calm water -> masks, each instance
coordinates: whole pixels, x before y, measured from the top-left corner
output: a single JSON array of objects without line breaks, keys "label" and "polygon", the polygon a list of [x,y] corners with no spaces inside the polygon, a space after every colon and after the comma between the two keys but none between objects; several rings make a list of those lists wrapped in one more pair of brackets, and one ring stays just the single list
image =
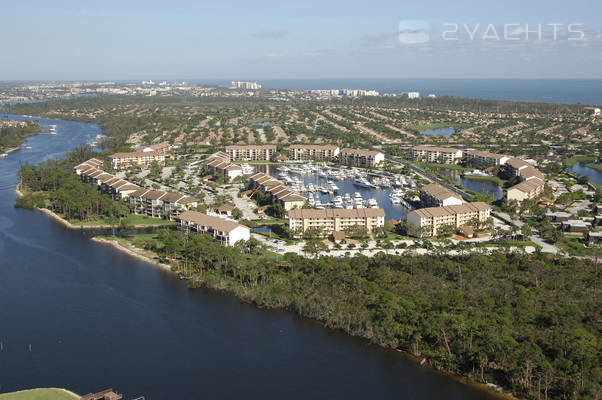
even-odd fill
[{"label": "calm water", "polygon": [[[380,189],[359,187],[353,184],[353,180],[346,180],[342,181],[333,181],[339,188],[338,195],[344,196],[348,192],[353,199],[354,192],[359,192],[364,200],[375,198],[379,206],[385,210],[386,220],[393,219],[399,220],[407,218],[408,209],[402,205],[396,205],[392,204],[389,195],[395,188],[386,188]],[[310,183],[321,186],[325,186],[329,179],[321,177],[317,175],[303,175],[289,174],[289,176],[301,178],[306,186]],[[258,171],[264,172],[276,177],[278,173],[273,165],[255,165]],[[319,195],[321,203],[325,203],[332,202],[335,196],[327,194],[315,193],[314,196]]]},{"label": "calm water", "polygon": [[577,163],[570,168],[571,171],[579,175],[584,175],[589,176],[591,182],[593,182],[602,185],[602,172],[593,169],[586,166],[586,163]]},{"label": "calm water", "polygon": [[260,310],[224,294],[203,290],[189,290],[184,282],[161,270],[129,257],[110,247],[90,241],[88,234],[63,228],[41,213],[13,208],[15,175],[21,162],[33,163],[49,157],[59,157],[76,145],[91,141],[99,132],[97,125],[57,121],[57,136],[39,136],[28,139],[33,150],[13,153],[8,159],[0,159],[0,340],[5,348],[0,354],[0,383],[4,392],[39,386],[66,387],[81,393],[112,387],[125,393],[127,400],[142,394],[148,399],[349,399],[384,398],[478,400],[492,399],[492,395],[469,388],[406,359],[394,351],[382,349],[286,312]]},{"label": "calm water", "polygon": [[441,168],[440,171],[442,174],[447,176],[457,183],[468,189],[478,193],[486,194],[490,196],[496,200],[503,198],[503,191],[500,187],[493,183],[488,181],[475,180],[463,177],[461,171],[449,169]]},{"label": "calm water", "polygon": [[430,129],[420,131],[421,134],[429,136],[451,136],[454,132],[455,134],[455,128],[453,127],[446,127],[442,128]]}]

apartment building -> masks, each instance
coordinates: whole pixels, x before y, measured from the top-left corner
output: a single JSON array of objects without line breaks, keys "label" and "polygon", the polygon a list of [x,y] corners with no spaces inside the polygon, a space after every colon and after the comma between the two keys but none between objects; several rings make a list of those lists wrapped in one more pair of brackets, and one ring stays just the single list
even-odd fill
[{"label": "apartment building", "polygon": [[154,144],[144,147],[143,147],[142,151],[145,152],[154,152],[168,156],[171,145],[167,142],[162,142],[160,143]]},{"label": "apartment building", "polygon": [[339,159],[342,164],[359,167],[363,167],[365,168],[378,166],[384,162],[385,156],[382,152],[368,150],[358,149],[345,148],[340,150]]},{"label": "apartment building", "polygon": [[115,153],[109,156],[112,166],[112,168],[118,170],[127,168],[131,166],[147,167],[154,163],[161,165],[165,165],[166,155],[162,150],[154,151],[146,151],[129,152],[121,152]]},{"label": "apartment building", "polygon": [[306,160],[329,161],[334,159],[339,156],[340,150],[338,146],[332,145],[321,145],[299,144],[297,145],[291,145],[289,148],[289,155],[291,160]]},{"label": "apartment building", "polygon": [[375,228],[384,226],[385,220],[385,213],[384,209],[378,208],[365,208],[361,209],[326,209],[322,210],[312,209],[299,209],[288,211],[289,228],[299,236],[311,228],[316,228],[321,229],[322,236],[328,236],[338,232],[345,232],[346,229],[352,226],[360,226],[365,228],[368,233],[372,232]]},{"label": "apartment building", "polygon": [[74,172],[79,175],[82,181],[86,183],[97,185],[102,193],[107,194],[116,200],[126,199],[132,193],[140,188],[140,187],[125,180],[118,178],[111,174],[104,172],[101,168],[103,163],[100,159],[92,158],[74,167]]},{"label": "apartment building", "polygon": [[136,214],[150,216],[148,217],[159,218],[173,219],[183,212],[198,207],[198,199],[176,193],[171,193],[155,190],[139,189],[128,196],[131,211]]},{"label": "apartment building", "polygon": [[445,206],[460,205],[464,203],[463,199],[461,197],[442,185],[436,184],[429,184],[422,187],[420,190],[419,196],[423,207],[440,207]]},{"label": "apartment building", "polygon": [[425,237],[436,236],[442,226],[451,225],[456,229],[468,224],[474,219],[484,223],[491,215],[491,209],[489,205],[483,202],[476,202],[459,205],[423,208],[408,212],[407,221],[411,228],[409,234]]},{"label": "apartment building", "polygon": [[507,189],[507,200],[517,200],[519,203],[527,199],[533,199],[543,193],[545,186],[545,182],[540,179],[536,178],[534,179],[526,180],[519,183]]},{"label": "apartment building", "polygon": [[272,197],[278,201],[286,211],[289,211],[297,208],[301,208],[305,205],[306,199],[305,197],[285,185],[280,181],[264,173],[259,172],[254,174],[249,177],[252,188],[270,193]]},{"label": "apartment building", "polygon": [[512,158],[507,161],[504,167],[507,173],[511,176],[516,176],[520,178],[521,182],[507,189],[507,200],[517,200],[519,203],[527,199],[534,199],[544,192],[545,186],[545,175],[540,171],[529,163],[523,160],[516,158]]},{"label": "apartment building", "polygon": [[233,246],[240,241],[248,241],[250,238],[250,229],[233,221],[209,215],[194,211],[186,211],[177,216],[178,228],[179,232],[190,233],[207,234],[214,238],[213,239],[226,246]]},{"label": "apartment building", "polygon": [[514,176],[521,176],[521,171],[530,167],[533,168],[531,164],[521,159],[515,158],[511,158],[504,164],[504,169],[509,175]]},{"label": "apartment building", "polygon": [[271,160],[274,155],[276,151],[276,145],[232,145],[230,146],[226,146],[225,151],[228,155],[232,161],[239,161],[258,160],[267,161]]},{"label": "apartment building", "polygon": [[412,156],[414,160],[434,163],[455,164],[459,163],[463,157],[463,153],[460,149],[431,146],[416,146],[412,148]]},{"label": "apartment building", "polygon": [[510,158],[509,156],[498,154],[493,153],[486,151],[472,150],[466,151],[466,157],[467,161],[475,160],[479,166],[487,165],[496,166],[500,165],[504,165]]},{"label": "apartment building", "polygon": [[236,177],[243,176],[243,171],[241,166],[231,163],[228,156],[224,157],[225,153],[219,152],[212,155],[208,158],[202,164],[210,173],[216,177],[221,177],[227,182],[228,182],[236,178]]}]

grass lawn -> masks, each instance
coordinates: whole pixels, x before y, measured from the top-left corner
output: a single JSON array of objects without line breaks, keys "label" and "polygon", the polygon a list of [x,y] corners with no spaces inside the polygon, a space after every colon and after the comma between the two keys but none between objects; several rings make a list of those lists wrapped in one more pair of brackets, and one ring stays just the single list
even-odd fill
[{"label": "grass lawn", "polygon": [[[155,226],[175,226],[175,221],[171,221],[162,219],[147,217],[149,216],[137,215],[132,214],[125,218],[126,223],[132,225]],[[114,226],[104,218],[98,218],[93,220],[83,222],[74,220],[70,221],[73,225],[82,226],[99,225],[103,225],[109,227]],[[115,225],[119,225],[118,221]]]},{"label": "grass lawn", "polygon": [[270,218],[266,219],[250,220],[241,220],[240,223],[250,228],[255,228],[268,225],[288,225],[288,219]]},{"label": "grass lawn", "polygon": [[602,249],[596,248],[585,247],[579,240],[582,236],[576,236],[566,235],[555,245],[565,251],[570,255],[575,256],[592,256],[596,254],[596,251],[599,255]]},{"label": "grass lawn", "polygon": [[454,164],[427,163],[425,162],[412,162],[412,164],[413,164],[419,168],[424,170],[435,169],[449,169],[463,171],[467,171],[471,169],[458,165]]},{"label": "grass lawn", "polygon": [[602,172],[602,164],[594,163],[589,163],[585,165],[587,167],[595,170],[599,172]]},{"label": "grass lawn", "polygon": [[506,181],[496,176],[490,176],[470,175],[463,175],[464,178],[477,181],[485,181],[493,183],[501,187]]},{"label": "grass lawn", "polygon": [[80,397],[75,397],[66,392],[59,389],[30,389],[32,390],[27,390],[3,394],[0,394],[0,400],[72,400]]},{"label": "grass lawn", "polygon": [[570,167],[580,162],[591,162],[596,160],[596,156],[588,156],[583,155],[579,156],[576,156],[568,158],[564,160],[564,163],[566,167]]}]

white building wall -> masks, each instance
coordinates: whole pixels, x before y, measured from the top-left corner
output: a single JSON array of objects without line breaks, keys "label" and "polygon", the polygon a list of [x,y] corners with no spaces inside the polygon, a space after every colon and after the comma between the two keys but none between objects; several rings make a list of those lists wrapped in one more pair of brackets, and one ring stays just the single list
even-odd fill
[{"label": "white building wall", "polygon": [[236,243],[241,240],[246,241],[250,239],[250,230],[248,227],[240,226],[232,230],[229,234],[229,241],[228,245],[232,246]]}]

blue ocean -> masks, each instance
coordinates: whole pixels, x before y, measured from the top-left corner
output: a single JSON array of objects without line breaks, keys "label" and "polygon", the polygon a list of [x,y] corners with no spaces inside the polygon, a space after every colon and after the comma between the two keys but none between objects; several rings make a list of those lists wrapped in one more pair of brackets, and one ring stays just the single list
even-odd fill
[{"label": "blue ocean", "polygon": [[[431,94],[438,96],[448,96],[466,98],[535,102],[598,105],[602,104],[602,79],[426,79],[286,79],[237,79],[236,80],[254,81],[260,83],[264,88],[277,89],[307,90],[316,89],[357,89],[376,90],[382,93],[399,94],[411,91],[418,91],[424,96]],[[195,80],[194,83],[229,85],[230,81],[222,80]]]}]

